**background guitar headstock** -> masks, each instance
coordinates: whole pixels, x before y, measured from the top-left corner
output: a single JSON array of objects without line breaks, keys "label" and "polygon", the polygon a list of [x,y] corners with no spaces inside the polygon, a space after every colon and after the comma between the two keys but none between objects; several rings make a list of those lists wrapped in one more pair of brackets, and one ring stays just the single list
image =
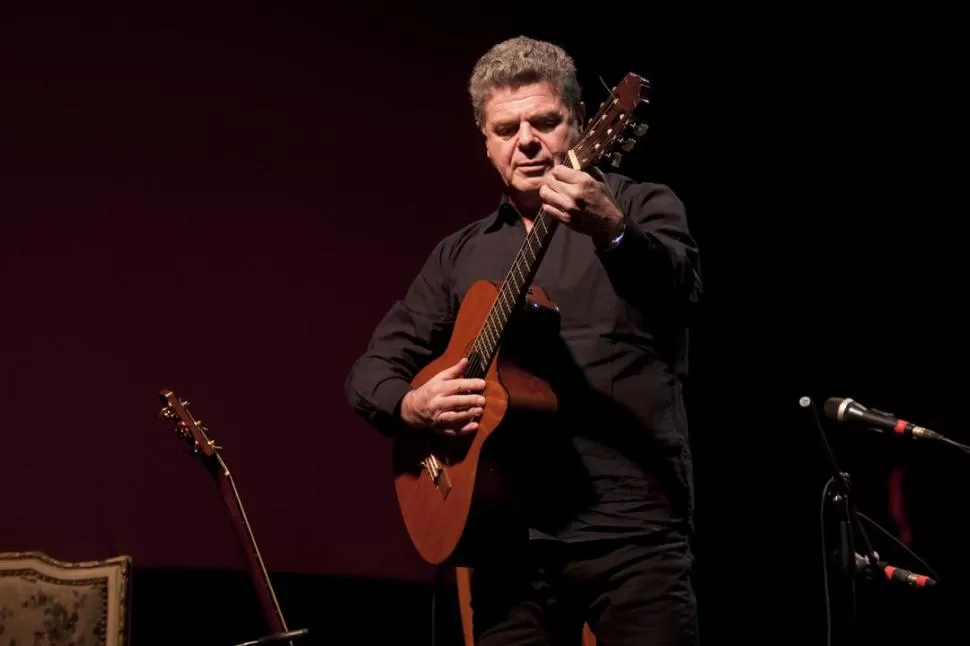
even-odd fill
[{"label": "background guitar headstock", "polygon": [[195,454],[200,454],[208,458],[217,457],[217,451],[222,448],[209,439],[206,433],[208,429],[204,427],[200,420],[195,419],[188,409],[189,402],[178,397],[172,390],[162,389],[159,393],[163,406],[158,414],[160,418],[174,421],[174,430],[180,437],[188,443],[191,451]]},{"label": "background guitar headstock", "polygon": [[647,95],[650,81],[632,72],[625,75],[621,82],[610,91],[611,97],[602,103],[596,114],[589,120],[585,131],[581,139],[569,152],[569,158],[577,169],[586,169],[606,158],[613,167],[619,166],[622,156],[620,152],[614,152],[614,148],[619,147],[628,153],[636,143],[636,139],[644,135],[649,127],[636,112],[649,102]]}]

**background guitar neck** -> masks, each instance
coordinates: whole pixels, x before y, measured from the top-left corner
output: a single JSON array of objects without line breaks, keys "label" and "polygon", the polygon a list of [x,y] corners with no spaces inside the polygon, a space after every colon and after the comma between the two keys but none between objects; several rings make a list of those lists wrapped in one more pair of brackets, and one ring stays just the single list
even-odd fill
[{"label": "background guitar neck", "polygon": [[253,530],[250,525],[237,489],[230,473],[220,456],[218,462],[222,470],[219,482],[224,502],[232,518],[239,540],[247,559],[248,569],[269,631],[273,634],[286,633],[288,629],[263,560],[258,548]]}]

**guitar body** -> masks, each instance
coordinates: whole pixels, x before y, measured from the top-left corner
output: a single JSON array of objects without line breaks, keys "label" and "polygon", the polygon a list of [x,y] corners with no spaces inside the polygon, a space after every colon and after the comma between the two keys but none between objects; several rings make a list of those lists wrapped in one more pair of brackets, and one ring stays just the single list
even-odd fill
[{"label": "guitar body", "polygon": [[[524,311],[516,313],[516,323],[510,326],[485,375],[485,407],[477,430],[460,436],[441,436],[433,431],[415,432],[415,436],[396,440],[393,451],[395,489],[404,522],[415,548],[428,563],[472,566],[482,552],[501,549],[501,545],[528,538],[510,467],[515,463],[516,440],[534,424],[543,422],[558,409],[558,399],[548,381],[540,377],[528,365],[541,365],[543,358],[532,350],[542,347],[541,339],[558,332],[558,309],[537,286],[526,295]],[[411,382],[416,388],[469,354],[499,294],[500,283],[482,280],[471,285],[459,310],[449,344],[442,355],[427,365]]]}]

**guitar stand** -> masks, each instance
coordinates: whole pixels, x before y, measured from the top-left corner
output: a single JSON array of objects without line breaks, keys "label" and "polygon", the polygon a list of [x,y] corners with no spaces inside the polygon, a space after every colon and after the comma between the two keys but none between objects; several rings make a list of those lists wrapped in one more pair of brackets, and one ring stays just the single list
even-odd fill
[{"label": "guitar stand", "polygon": [[276,644],[307,636],[310,631],[307,629],[299,629],[265,636],[256,640],[244,642],[234,646],[261,646],[265,644]]}]

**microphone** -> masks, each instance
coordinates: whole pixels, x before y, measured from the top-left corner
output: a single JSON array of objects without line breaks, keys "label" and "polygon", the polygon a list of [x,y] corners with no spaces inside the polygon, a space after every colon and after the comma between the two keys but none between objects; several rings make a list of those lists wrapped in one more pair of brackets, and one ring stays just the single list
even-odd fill
[{"label": "microphone", "polygon": [[875,564],[871,564],[867,558],[855,552],[855,561],[856,569],[875,578],[883,578],[890,581],[903,583],[915,587],[931,587],[937,584],[936,580],[926,575],[917,574],[908,570],[890,565],[880,560]]},{"label": "microphone", "polygon": [[824,402],[823,410],[826,416],[841,423],[862,422],[873,428],[891,432],[908,437],[945,441],[947,440],[940,434],[902,419],[897,418],[888,413],[867,408],[850,398],[841,398],[831,397]]}]

